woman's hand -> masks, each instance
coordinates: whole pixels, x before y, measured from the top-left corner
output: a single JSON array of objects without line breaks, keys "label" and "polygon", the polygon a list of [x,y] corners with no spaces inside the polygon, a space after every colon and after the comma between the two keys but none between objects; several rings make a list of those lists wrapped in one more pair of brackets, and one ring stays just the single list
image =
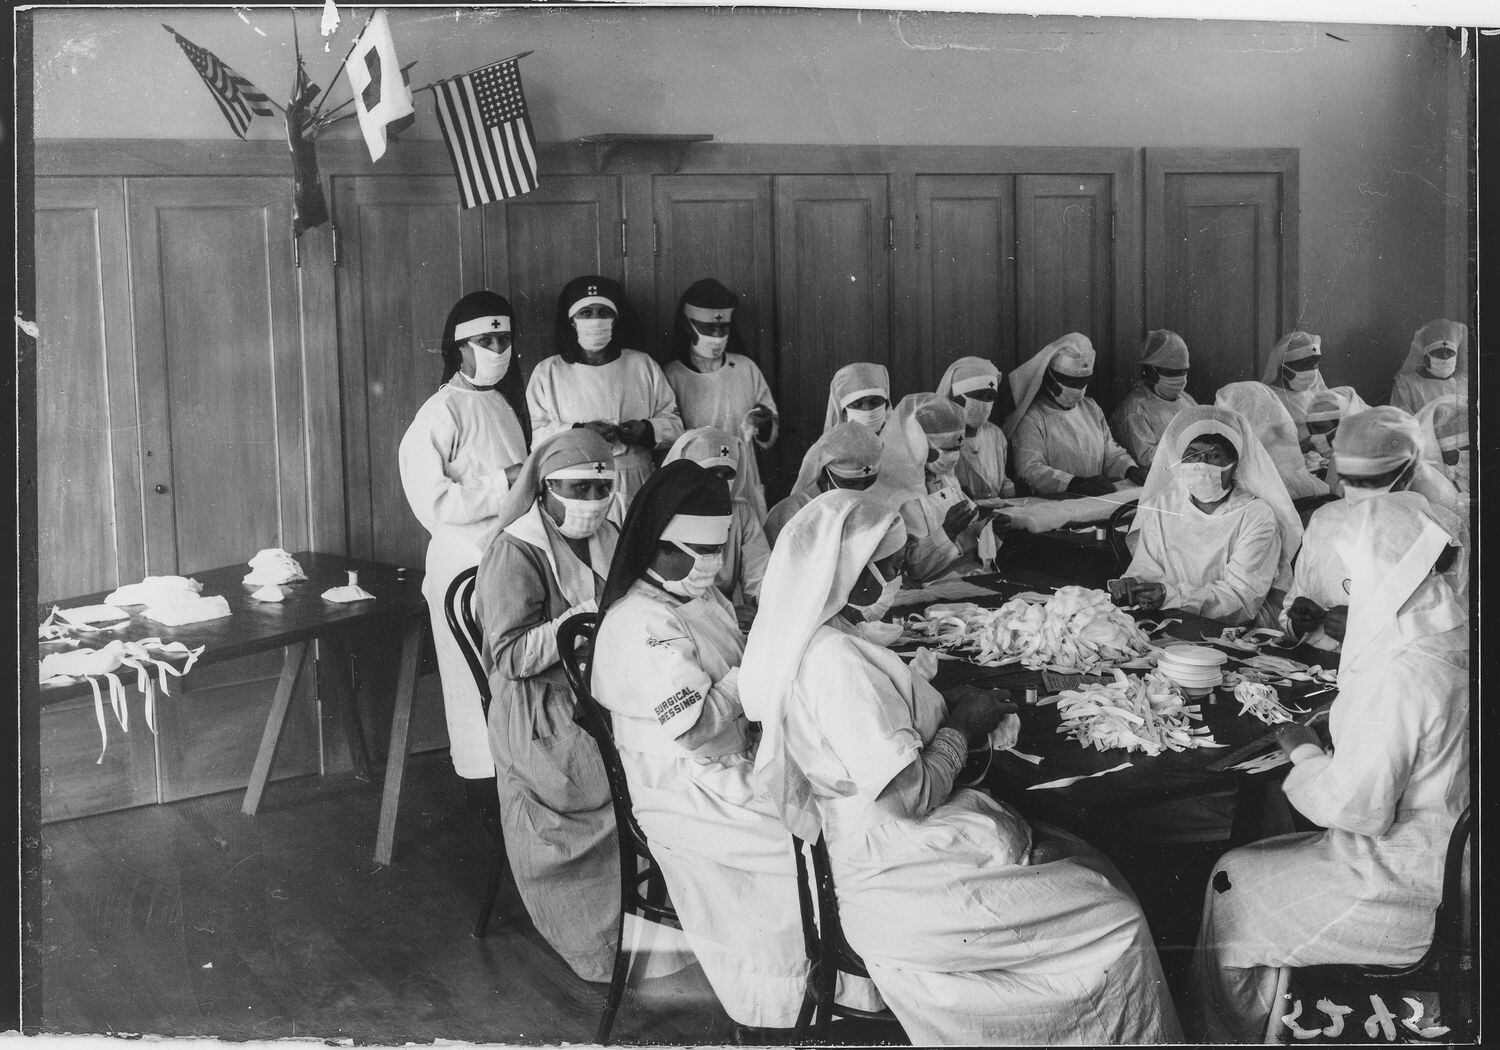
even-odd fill
[{"label": "woman's hand", "polygon": [[655,444],[654,433],[648,421],[642,420],[629,420],[618,425],[618,439],[626,444],[650,446]]},{"label": "woman's hand", "polygon": [[1128,469],[1124,475],[1124,479],[1137,486],[1143,486],[1146,481],[1148,472],[1146,467],[1139,466],[1135,466]]},{"label": "woman's hand", "polygon": [[1321,749],[1322,745],[1316,733],[1311,729],[1302,725],[1292,723],[1279,726],[1276,731],[1276,739],[1283,752],[1289,756],[1298,747],[1304,744],[1311,744]]},{"label": "woman's hand", "polygon": [[1338,606],[1328,609],[1323,613],[1322,622],[1323,630],[1328,636],[1341,643],[1343,643],[1347,626],[1348,606]]},{"label": "woman's hand", "polygon": [[769,429],[774,420],[774,416],[770,409],[763,405],[757,404],[748,412],[747,417],[750,422],[756,429],[759,434]]},{"label": "woman's hand", "polygon": [[1103,475],[1089,477],[1074,476],[1068,484],[1066,491],[1071,494],[1083,496],[1096,496],[1108,494],[1114,491],[1114,485]]},{"label": "woman's hand", "polygon": [[617,438],[617,429],[615,424],[607,421],[595,420],[580,424],[585,428],[592,430],[605,440],[613,444]]},{"label": "woman's hand", "polygon": [[949,693],[949,713],[943,724],[962,732],[971,748],[978,746],[999,724],[1004,714],[1016,712],[1016,705],[1008,701],[1010,694],[1004,690],[982,690],[969,686],[960,686]]},{"label": "woman's hand", "polygon": [[1132,588],[1131,594],[1135,604],[1146,610],[1153,610],[1160,609],[1165,601],[1166,593],[1164,585],[1160,582],[1148,581],[1135,583]]},{"label": "woman's hand", "polygon": [[1288,621],[1294,635],[1299,639],[1304,638],[1311,633],[1322,623],[1325,614],[1322,608],[1304,596],[1298,596],[1291,604],[1287,611]]},{"label": "woman's hand", "polygon": [[978,511],[975,505],[967,501],[962,503],[958,503],[949,509],[945,516],[942,526],[950,540],[954,539],[972,523]]}]

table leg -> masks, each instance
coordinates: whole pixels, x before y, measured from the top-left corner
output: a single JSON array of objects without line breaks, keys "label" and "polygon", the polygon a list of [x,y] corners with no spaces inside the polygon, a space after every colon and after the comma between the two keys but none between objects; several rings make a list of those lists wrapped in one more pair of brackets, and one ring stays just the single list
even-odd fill
[{"label": "table leg", "polygon": [[328,680],[337,705],[352,764],[358,778],[365,781],[370,780],[370,760],[356,694],[350,679],[350,659],[348,649],[338,635],[331,633],[319,642],[325,647]]},{"label": "table leg", "polygon": [[292,695],[304,664],[310,643],[300,642],[285,647],[281,674],[274,694],[242,807],[242,812],[247,815],[255,815],[268,780]]},{"label": "table leg", "polygon": [[395,828],[408,749],[410,723],[426,619],[419,616],[410,620],[403,637],[402,650],[387,758],[387,763],[374,857],[377,863],[387,865],[391,863]]}]

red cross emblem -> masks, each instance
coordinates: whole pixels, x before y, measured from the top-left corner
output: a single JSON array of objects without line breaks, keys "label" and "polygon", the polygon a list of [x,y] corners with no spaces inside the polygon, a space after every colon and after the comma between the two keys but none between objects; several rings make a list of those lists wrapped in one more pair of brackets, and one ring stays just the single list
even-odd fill
[{"label": "red cross emblem", "polygon": [[728,446],[721,445],[719,451],[719,456],[727,458],[730,454],[731,450]]},{"label": "red cross emblem", "polygon": [[500,318],[497,317],[492,319],[490,327],[494,330],[500,330],[503,326]]},{"label": "red cross emblem", "polygon": [[601,475],[605,470],[605,465],[600,462],[595,462],[593,465],[593,469],[596,475]]},{"label": "red cross emblem", "polygon": [[587,294],[592,296],[599,294],[597,286],[590,285],[587,290]]}]

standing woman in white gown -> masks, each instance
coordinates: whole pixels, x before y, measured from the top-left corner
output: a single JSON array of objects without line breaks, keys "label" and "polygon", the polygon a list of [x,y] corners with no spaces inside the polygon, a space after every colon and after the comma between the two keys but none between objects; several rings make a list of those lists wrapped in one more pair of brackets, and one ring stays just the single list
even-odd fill
[{"label": "standing woman in white gown", "polygon": [[447,628],[444,610],[447,588],[460,572],[478,565],[495,532],[499,510],[528,453],[530,424],[512,348],[512,308],[504,297],[484,289],[463,296],[449,313],[442,334],[443,384],[418,411],[399,445],[399,464],[404,492],[415,516],[430,535],[423,588],[434,627],[432,632],[442,686],[451,757],[456,773],[471,784],[470,798],[487,811],[493,808],[494,769],[480,697],[469,666]]}]

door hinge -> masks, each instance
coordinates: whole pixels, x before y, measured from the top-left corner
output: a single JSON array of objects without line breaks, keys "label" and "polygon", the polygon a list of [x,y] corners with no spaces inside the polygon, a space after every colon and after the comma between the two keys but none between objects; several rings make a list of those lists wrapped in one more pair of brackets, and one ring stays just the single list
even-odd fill
[{"label": "door hinge", "polygon": [[1284,238],[1284,212],[1278,212],[1277,232],[1279,238]]},{"label": "door hinge", "polygon": [[336,268],[339,264],[340,253],[339,250],[339,232],[336,224],[330,223],[332,255],[332,263]]},{"label": "door hinge", "polygon": [[620,253],[622,258],[628,255],[626,240],[626,231],[627,221],[622,219],[620,222]]},{"label": "door hinge", "polygon": [[914,248],[919,251],[921,247],[920,234],[920,213],[914,214]]},{"label": "door hinge", "polygon": [[887,220],[887,231],[888,251],[894,251],[895,247],[894,228],[894,215],[888,215]]},{"label": "door hinge", "polygon": [[1110,219],[1110,240],[1115,241],[1117,234],[1117,220],[1116,213],[1111,212]]},{"label": "door hinge", "polygon": [[659,223],[654,219],[652,223],[653,237],[653,256],[659,256],[660,252],[659,227]]},{"label": "door hinge", "polygon": [[294,268],[300,268],[301,264],[300,251],[300,240],[294,226],[293,231],[292,243],[294,259]]}]

